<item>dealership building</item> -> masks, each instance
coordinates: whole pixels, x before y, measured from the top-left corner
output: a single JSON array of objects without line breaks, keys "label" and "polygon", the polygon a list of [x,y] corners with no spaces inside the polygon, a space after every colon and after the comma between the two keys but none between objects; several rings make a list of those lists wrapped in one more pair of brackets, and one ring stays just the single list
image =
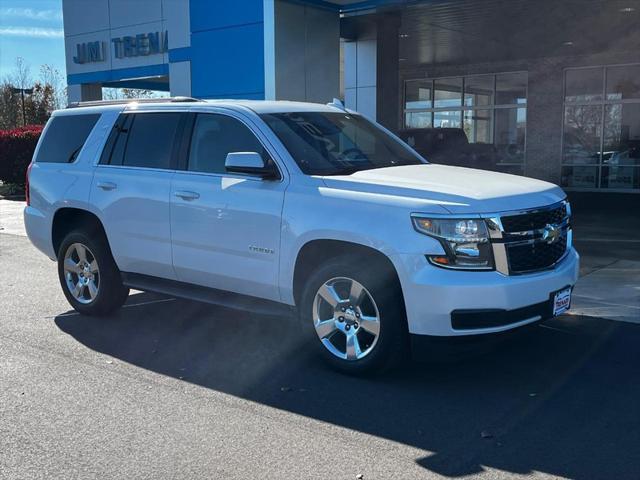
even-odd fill
[{"label": "dealership building", "polygon": [[550,180],[572,191],[640,193],[640,4],[635,0],[238,0],[63,0],[67,77],[70,101],[101,100],[103,88],[142,88],[201,98],[271,99],[328,102],[338,96],[350,107],[388,127],[435,161],[474,166]]}]

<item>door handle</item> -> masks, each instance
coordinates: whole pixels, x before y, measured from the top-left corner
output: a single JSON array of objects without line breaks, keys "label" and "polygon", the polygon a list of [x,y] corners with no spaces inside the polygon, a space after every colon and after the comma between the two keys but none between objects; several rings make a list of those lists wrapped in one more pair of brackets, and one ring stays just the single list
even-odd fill
[{"label": "door handle", "polygon": [[194,200],[199,198],[200,197],[199,193],[191,191],[176,191],[174,194],[175,196],[183,199],[184,200]]},{"label": "door handle", "polygon": [[106,191],[113,190],[117,188],[116,184],[112,182],[97,182],[97,187],[101,189]]}]

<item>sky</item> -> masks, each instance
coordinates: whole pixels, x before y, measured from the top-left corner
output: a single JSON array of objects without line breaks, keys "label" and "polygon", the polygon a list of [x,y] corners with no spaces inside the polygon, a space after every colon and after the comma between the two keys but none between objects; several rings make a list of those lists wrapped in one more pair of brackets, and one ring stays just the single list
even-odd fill
[{"label": "sky", "polygon": [[22,57],[29,66],[33,77],[37,78],[41,65],[48,64],[59,70],[62,76],[66,78],[62,13],[62,0],[0,0],[0,81],[15,68],[16,57]]}]

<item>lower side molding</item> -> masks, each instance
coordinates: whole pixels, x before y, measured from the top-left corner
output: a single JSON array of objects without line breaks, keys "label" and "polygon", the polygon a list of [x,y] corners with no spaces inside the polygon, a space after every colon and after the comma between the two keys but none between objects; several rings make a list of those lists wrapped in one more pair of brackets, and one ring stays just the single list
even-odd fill
[{"label": "lower side molding", "polygon": [[295,316],[295,307],[286,304],[254,297],[178,281],[165,279],[141,274],[122,272],[121,274],[123,283],[128,287],[139,290],[160,293],[172,296],[216,305],[224,307],[267,316]]}]

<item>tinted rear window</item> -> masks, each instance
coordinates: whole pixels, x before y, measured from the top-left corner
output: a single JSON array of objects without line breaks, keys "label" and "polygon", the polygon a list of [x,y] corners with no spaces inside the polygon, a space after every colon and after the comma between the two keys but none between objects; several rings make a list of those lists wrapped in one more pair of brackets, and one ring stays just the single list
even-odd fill
[{"label": "tinted rear window", "polygon": [[83,115],[73,115],[57,116],[52,119],[38,152],[36,162],[57,163],[70,163],[74,161],[100,116],[100,114],[85,114]]},{"label": "tinted rear window", "polygon": [[170,168],[174,141],[183,113],[156,113],[136,114],[128,130],[123,162],[123,166],[131,166],[166,169]]}]

